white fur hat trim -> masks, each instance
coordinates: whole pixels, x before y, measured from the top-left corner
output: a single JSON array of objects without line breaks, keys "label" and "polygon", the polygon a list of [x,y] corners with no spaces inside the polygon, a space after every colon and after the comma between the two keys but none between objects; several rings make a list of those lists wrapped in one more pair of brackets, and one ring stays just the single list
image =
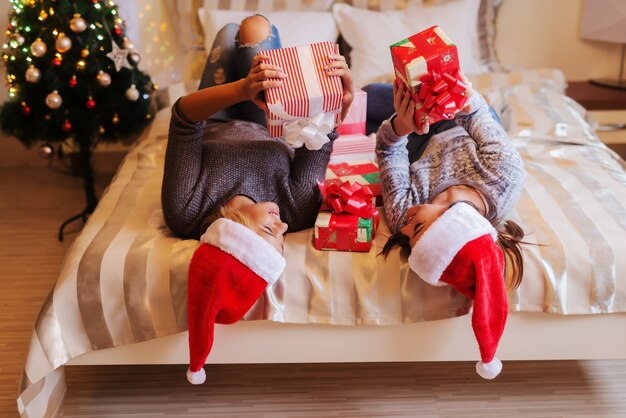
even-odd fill
[{"label": "white fur hat trim", "polygon": [[476,363],[476,371],[482,378],[487,379],[493,379],[499,375],[503,367],[502,362],[498,358],[494,357],[491,362],[485,363],[481,361]]},{"label": "white fur hat trim", "polygon": [[196,372],[192,372],[192,371],[188,369],[186,374],[188,381],[192,384],[197,385],[202,384],[205,382],[206,378],[206,373],[203,367],[200,370]]},{"label": "white fur hat trim", "polygon": [[469,242],[486,234],[490,234],[495,241],[497,237],[496,231],[488,221],[470,205],[461,202],[456,204],[445,212],[431,224],[412,248],[408,261],[412,270],[428,283],[435,286],[443,286],[447,284],[439,281],[443,273],[459,251]]},{"label": "white fur hat trim", "polygon": [[274,247],[249,228],[243,225],[225,218],[220,218],[211,224],[205,233],[201,236],[200,241],[217,247],[236,258],[271,285],[278,279],[283,272],[286,266],[286,260]]}]

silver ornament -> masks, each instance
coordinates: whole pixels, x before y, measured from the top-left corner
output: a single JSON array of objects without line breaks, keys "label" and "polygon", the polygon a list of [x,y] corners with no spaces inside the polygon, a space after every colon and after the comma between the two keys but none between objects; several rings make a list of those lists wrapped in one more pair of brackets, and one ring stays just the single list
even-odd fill
[{"label": "silver ornament", "polygon": [[38,147],[37,152],[38,156],[43,159],[45,160],[49,160],[53,158],[54,154],[54,147],[49,143],[43,143]]},{"label": "silver ornament", "polygon": [[30,82],[31,83],[36,83],[40,81],[41,77],[41,72],[38,68],[31,64],[27,70],[25,76],[26,81]]},{"label": "silver ornament", "polygon": [[104,87],[108,87],[110,85],[111,81],[111,77],[108,73],[101,71],[100,71],[96,77],[100,86]]},{"label": "silver ornament", "polygon": [[15,39],[16,39],[19,45],[23,45],[25,41],[25,38],[20,34],[18,34]]},{"label": "silver ornament", "polygon": [[140,64],[139,63],[141,59],[139,53],[133,51],[133,52],[130,53],[130,57],[132,61],[136,64]]},{"label": "silver ornament", "polygon": [[51,109],[57,109],[62,106],[63,101],[57,90],[54,90],[52,93],[48,94],[45,101],[47,106]]},{"label": "silver ornament", "polygon": [[62,35],[56,40],[55,45],[56,49],[61,53],[64,53],[71,49],[72,45],[72,42],[70,38],[66,36]]},{"label": "silver ornament", "polygon": [[31,45],[30,50],[33,56],[37,57],[41,57],[46,54],[47,48],[46,43],[42,41],[41,38],[37,38]]},{"label": "silver ornament", "polygon": [[136,101],[139,97],[140,94],[135,85],[133,84],[126,90],[125,94],[127,99],[131,101]]},{"label": "silver ornament", "polygon": [[76,13],[73,17],[70,22],[70,26],[71,30],[77,33],[80,33],[86,30],[87,26],[87,23],[84,18],[82,18],[80,14]]}]

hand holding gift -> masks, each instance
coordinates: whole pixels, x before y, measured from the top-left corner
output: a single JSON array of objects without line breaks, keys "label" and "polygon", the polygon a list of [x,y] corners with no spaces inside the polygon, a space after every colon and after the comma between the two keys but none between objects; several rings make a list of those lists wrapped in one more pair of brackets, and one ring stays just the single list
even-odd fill
[{"label": "hand holding gift", "polygon": [[263,96],[263,91],[275,87],[279,87],[284,83],[281,81],[287,77],[281,68],[274,65],[269,64],[270,57],[263,55],[256,55],[252,60],[252,65],[248,74],[244,81],[244,90],[247,97],[267,114],[268,110],[267,105]]},{"label": "hand holding gift", "polygon": [[[343,57],[337,53],[335,44],[328,41],[305,46],[263,51],[259,54],[270,58],[272,64],[282,69],[286,75],[281,84],[265,91],[267,110],[267,126],[271,137],[283,137],[287,143],[296,148],[305,145],[308,149],[317,150],[329,141],[327,135],[341,122],[343,105],[351,105],[353,97],[351,73]],[[261,60],[267,65],[271,62]]]},{"label": "hand holding gift", "polygon": [[[434,26],[391,46],[391,53],[397,82],[402,84],[415,103],[414,116],[416,132],[421,133],[427,132],[428,125],[444,119],[453,119],[456,113],[464,106],[468,99],[466,79],[460,70],[457,48],[439,27]],[[404,99],[404,92],[397,104],[401,105]],[[403,110],[407,111],[411,106],[408,102]]]}]

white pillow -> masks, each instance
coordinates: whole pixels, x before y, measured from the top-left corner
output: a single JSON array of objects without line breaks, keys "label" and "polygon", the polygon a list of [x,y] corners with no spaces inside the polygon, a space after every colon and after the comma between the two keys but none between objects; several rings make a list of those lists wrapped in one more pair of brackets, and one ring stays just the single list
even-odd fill
[{"label": "white pillow", "polygon": [[[291,11],[287,12],[261,12],[273,24],[277,27],[283,47],[299,46],[324,41],[336,42],[338,37],[339,33],[331,12],[309,11]],[[214,10],[199,8],[198,13],[204,34],[204,45],[207,52],[211,50],[216,33],[226,24],[233,22],[239,24],[245,17],[253,15],[254,12],[246,11]]]},{"label": "white pillow", "polygon": [[462,70],[467,74],[481,73],[486,70],[480,60],[478,29],[477,25],[480,0],[458,0],[439,4],[412,5],[403,10],[393,11],[374,11],[352,7],[346,4],[335,4],[332,9],[341,34],[347,43],[351,46],[350,61],[355,87],[362,87],[370,82],[389,81],[393,70],[390,52],[390,45],[434,25],[439,25],[457,46]]}]

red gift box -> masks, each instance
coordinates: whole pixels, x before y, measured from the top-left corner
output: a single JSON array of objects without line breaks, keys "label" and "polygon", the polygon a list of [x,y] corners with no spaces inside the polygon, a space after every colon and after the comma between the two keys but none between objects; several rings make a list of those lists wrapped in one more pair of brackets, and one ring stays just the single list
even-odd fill
[{"label": "red gift box", "polygon": [[327,142],[326,135],[340,124],[343,93],[343,88],[340,76],[329,76],[323,68],[330,62],[328,56],[335,53],[335,45],[331,42],[323,42],[302,46],[263,51],[258,54],[270,56],[270,64],[280,67],[287,76],[282,85],[265,91],[265,98],[268,106],[267,125],[270,136],[276,138],[281,137],[294,147],[305,145],[310,149],[317,149],[308,146],[315,140],[309,136],[319,135],[318,139]]},{"label": "red gift box", "polygon": [[457,111],[461,109],[467,101],[464,93],[467,87],[461,78],[457,47],[438,26],[434,26],[390,46],[396,79],[404,83],[411,93],[416,104],[415,120],[419,127],[425,120],[431,124],[444,119],[448,120],[453,119]]},{"label": "red gift box", "polygon": [[332,210],[332,212],[322,211],[318,214],[314,229],[314,247],[319,250],[360,251],[366,252],[370,250],[375,233],[379,223],[379,212],[374,208],[373,196],[368,187],[355,183],[345,182],[340,185],[336,184],[327,186],[319,185],[325,200],[326,207]]},{"label": "red gift box", "polygon": [[357,89],[354,93],[354,98],[350,107],[341,125],[337,127],[337,132],[341,135],[349,135],[360,134],[364,135],[366,131],[367,103],[367,93],[363,90]]},{"label": "red gift box", "polygon": [[368,187],[372,193],[374,198],[374,202],[377,207],[383,205],[382,198],[382,188],[377,164],[371,161],[346,161],[333,164],[328,164],[324,184],[326,185],[337,184],[341,184],[347,181],[361,184]]}]

